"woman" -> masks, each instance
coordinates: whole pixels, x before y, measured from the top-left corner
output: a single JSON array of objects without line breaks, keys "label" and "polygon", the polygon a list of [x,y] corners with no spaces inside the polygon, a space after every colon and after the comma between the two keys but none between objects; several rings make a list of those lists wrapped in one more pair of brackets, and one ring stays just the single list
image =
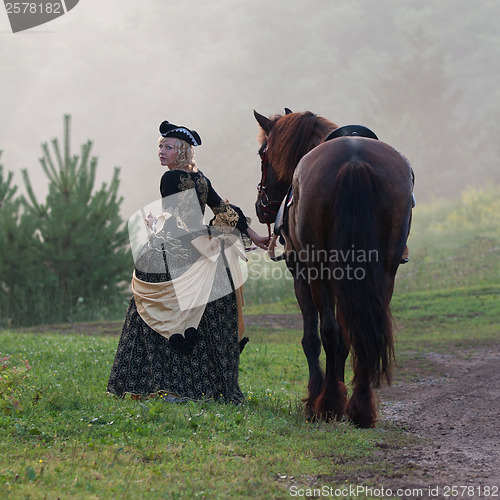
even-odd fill
[{"label": "woman", "polygon": [[[133,297],[130,302],[106,392],[120,396],[128,394],[135,398],[146,397],[161,394],[171,400],[197,399],[210,398],[238,403],[243,397],[238,384],[239,356],[243,341],[238,338],[241,327],[241,290],[238,276],[237,253],[241,254],[241,247],[238,243],[238,231],[246,235],[259,247],[266,248],[268,241],[250,229],[242,211],[218,196],[207,177],[197,169],[192,148],[201,144],[201,139],[196,131],[164,121],[160,126],[159,155],[160,164],[168,168],[161,178],[160,187],[163,212],[157,219],[150,212],[145,221],[154,231],[136,259],[132,283]],[[210,227],[203,226],[202,217],[207,204],[215,214]]]}]

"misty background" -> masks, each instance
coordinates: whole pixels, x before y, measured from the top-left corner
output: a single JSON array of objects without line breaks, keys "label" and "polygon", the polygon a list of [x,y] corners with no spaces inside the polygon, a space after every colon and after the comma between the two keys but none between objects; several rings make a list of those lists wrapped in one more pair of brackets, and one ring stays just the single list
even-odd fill
[{"label": "misty background", "polygon": [[14,181],[24,193],[20,169],[27,168],[40,201],[47,194],[47,180],[38,161],[42,154],[40,144],[63,135],[63,114],[72,114],[72,152],[77,155],[86,139],[94,140],[92,153],[99,158],[97,184],[110,181],[115,165],[121,167],[122,217],[129,218],[137,209],[159,198],[159,181],[163,171],[156,157],[159,122],[166,120],[198,130],[204,144],[195,150],[198,166],[211,180],[217,192],[239,206],[254,220],[253,227],[263,234],[265,228],[257,223],[253,207],[260,170],[254,109],[265,115],[282,113],[285,106],[295,111],[310,110],[341,125],[360,123],[372,128],[381,139],[397,148],[411,160],[416,176],[415,192],[418,203],[437,198],[458,196],[467,186],[481,187],[499,183],[500,47],[500,2],[496,0],[443,0],[436,2],[414,0],[220,0],[160,1],[144,0],[81,0],[73,10],[50,23],[12,35],[5,8],[0,5],[0,147],[4,169],[15,173]]}]

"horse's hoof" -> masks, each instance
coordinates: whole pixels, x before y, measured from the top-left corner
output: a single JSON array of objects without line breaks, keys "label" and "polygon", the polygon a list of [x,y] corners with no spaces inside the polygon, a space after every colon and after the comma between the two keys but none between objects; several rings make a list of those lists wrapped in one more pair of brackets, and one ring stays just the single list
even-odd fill
[{"label": "horse's hoof", "polygon": [[314,412],[311,407],[306,406],[304,410],[306,422],[318,422],[320,419],[320,415],[319,417],[318,413]]},{"label": "horse's hoof", "polygon": [[350,419],[349,420],[356,428],[360,429],[364,429],[375,428],[377,423],[370,420],[357,421],[359,422],[357,422]]},{"label": "horse's hoof", "polygon": [[355,414],[352,412],[348,412],[347,416],[347,420],[351,423],[357,428],[363,429],[374,428],[376,427],[376,423],[377,419],[376,415],[363,413]]}]

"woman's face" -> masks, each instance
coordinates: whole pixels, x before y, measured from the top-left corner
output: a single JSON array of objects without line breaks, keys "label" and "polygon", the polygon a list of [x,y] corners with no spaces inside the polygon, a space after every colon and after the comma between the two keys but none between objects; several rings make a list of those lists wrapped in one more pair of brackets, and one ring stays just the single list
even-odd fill
[{"label": "woman's face", "polygon": [[162,138],[159,143],[159,148],[158,155],[160,162],[162,166],[168,166],[169,168],[173,168],[176,166],[178,153],[175,146],[176,142],[176,138]]}]

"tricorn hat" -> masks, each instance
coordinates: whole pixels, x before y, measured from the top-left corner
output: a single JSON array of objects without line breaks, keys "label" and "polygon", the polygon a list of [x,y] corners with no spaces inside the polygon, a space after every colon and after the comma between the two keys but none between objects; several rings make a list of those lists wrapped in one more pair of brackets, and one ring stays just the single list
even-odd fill
[{"label": "tricorn hat", "polygon": [[186,127],[182,126],[178,126],[168,122],[169,121],[163,121],[160,125],[159,129],[160,133],[164,137],[171,137],[178,138],[187,142],[193,146],[197,146],[203,144],[199,135],[195,130],[191,130]]}]

